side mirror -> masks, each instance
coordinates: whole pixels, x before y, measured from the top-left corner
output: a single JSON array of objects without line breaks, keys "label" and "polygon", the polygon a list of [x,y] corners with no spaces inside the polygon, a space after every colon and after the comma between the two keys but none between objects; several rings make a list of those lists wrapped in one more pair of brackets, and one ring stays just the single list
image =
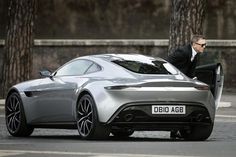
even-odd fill
[{"label": "side mirror", "polygon": [[191,78],[194,80],[195,80],[199,79],[196,77]]},{"label": "side mirror", "polygon": [[51,77],[51,72],[47,70],[43,70],[39,72],[40,76],[45,77]]}]

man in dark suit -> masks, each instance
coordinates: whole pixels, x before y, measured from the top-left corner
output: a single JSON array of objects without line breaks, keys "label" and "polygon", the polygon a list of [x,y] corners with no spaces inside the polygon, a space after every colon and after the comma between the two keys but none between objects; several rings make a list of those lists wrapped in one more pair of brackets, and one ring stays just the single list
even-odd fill
[{"label": "man in dark suit", "polygon": [[[200,53],[204,53],[203,52],[206,46],[206,41],[204,36],[200,35],[194,35],[191,40],[191,43],[176,50],[171,54],[168,56],[167,60],[176,67],[182,72],[186,75],[191,78],[193,78],[195,74],[195,69],[198,62]],[[173,138],[181,138],[181,134],[180,131],[174,130],[170,132],[170,137]]]},{"label": "man in dark suit", "polygon": [[206,46],[206,41],[204,36],[200,35],[194,35],[191,40],[191,44],[189,44],[178,49],[168,56],[167,60],[176,67],[182,72],[189,77],[192,78],[194,77],[195,69],[198,62],[200,53],[204,53],[203,52]]}]

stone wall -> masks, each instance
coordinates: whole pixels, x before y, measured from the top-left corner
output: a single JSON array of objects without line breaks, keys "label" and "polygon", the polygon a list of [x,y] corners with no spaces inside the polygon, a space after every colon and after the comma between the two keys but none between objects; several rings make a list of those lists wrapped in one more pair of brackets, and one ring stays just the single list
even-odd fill
[{"label": "stone wall", "polygon": [[[32,78],[39,78],[38,71],[46,68],[53,71],[66,62],[76,57],[87,55],[105,53],[137,53],[161,57],[165,59],[167,55],[168,40],[35,40],[35,45],[33,53],[33,71]],[[208,40],[207,45],[206,53],[201,56],[201,64],[204,64],[220,62],[223,66],[225,78],[224,86],[226,91],[227,90],[235,91],[236,87],[236,73],[235,66],[233,62],[236,58],[236,40]],[[0,40],[0,65],[2,65],[3,57],[4,45],[4,41]]]}]

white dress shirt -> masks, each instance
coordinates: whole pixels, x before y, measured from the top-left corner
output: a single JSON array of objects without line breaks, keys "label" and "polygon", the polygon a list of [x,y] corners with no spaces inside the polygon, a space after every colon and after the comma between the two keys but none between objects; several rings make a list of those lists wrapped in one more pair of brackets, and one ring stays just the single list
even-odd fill
[{"label": "white dress shirt", "polygon": [[193,61],[195,56],[196,56],[197,52],[193,49],[193,46],[192,48],[191,46],[192,50],[191,63]]}]

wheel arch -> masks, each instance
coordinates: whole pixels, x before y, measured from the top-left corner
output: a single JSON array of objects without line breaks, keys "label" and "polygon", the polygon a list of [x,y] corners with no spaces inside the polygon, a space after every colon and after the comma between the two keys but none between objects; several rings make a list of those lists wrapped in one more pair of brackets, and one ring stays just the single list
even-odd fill
[{"label": "wheel arch", "polygon": [[[96,105],[97,105],[95,100],[92,94],[89,90],[86,89],[86,90],[81,91],[79,95],[78,96],[76,103],[76,112],[77,110],[78,105],[77,105],[79,101],[83,96],[87,94],[87,95],[91,96],[91,97],[93,100],[95,104],[95,109],[97,114],[98,113],[98,110]],[[99,114],[96,115],[98,115],[98,121],[99,119]],[[77,114],[75,115],[76,117],[77,119]]]},{"label": "wheel arch", "polygon": [[92,92],[90,92],[87,90],[83,90],[83,92],[82,90],[78,96],[77,100],[77,104],[78,102],[84,95],[88,94],[89,95],[94,99],[91,93]]},{"label": "wheel arch", "polygon": [[19,94],[20,96],[20,92],[15,88],[10,88],[7,94],[6,99],[7,100],[10,95],[15,92]]}]

